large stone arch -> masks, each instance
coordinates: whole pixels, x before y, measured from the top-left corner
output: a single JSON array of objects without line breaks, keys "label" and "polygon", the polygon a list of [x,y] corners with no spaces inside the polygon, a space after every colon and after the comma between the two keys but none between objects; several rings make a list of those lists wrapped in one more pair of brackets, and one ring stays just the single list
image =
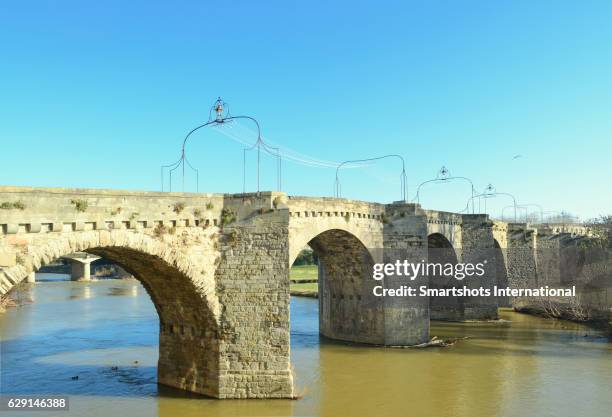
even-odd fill
[{"label": "large stone arch", "polygon": [[[289,266],[292,266],[300,251],[314,239],[318,236],[330,231],[335,230],[341,231],[353,236],[362,243],[364,247],[368,250],[373,258],[377,258],[378,254],[373,249],[376,244],[366,230],[357,226],[353,226],[342,219],[341,221],[333,222],[318,222],[314,221],[310,224],[304,225],[298,229],[290,229],[289,242]],[[378,244],[382,248],[382,241]]]},{"label": "large stone arch", "polygon": [[384,330],[383,307],[382,301],[373,296],[372,289],[374,282],[371,277],[374,260],[371,252],[357,236],[344,229],[330,229],[322,232],[313,237],[307,242],[319,258],[319,330],[322,335],[334,339],[361,343],[384,344],[385,334]]},{"label": "large stone arch", "polygon": [[62,256],[75,252],[88,252],[108,259],[118,264],[137,278],[147,290],[158,312],[160,324],[159,339],[158,383],[211,396],[219,396],[219,324],[221,307],[215,293],[214,273],[206,274],[185,254],[162,241],[142,233],[124,230],[99,230],[46,235],[44,241],[30,242],[18,265],[0,271],[14,285],[25,279],[29,273]]},{"label": "large stone arch", "polygon": [[[452,276],[446,276],[442,273],[445,266],[448,264],[454,265],[458,263],[459,259],[458,253],[446,235],[438,232],[429,234],[427,238],[428,256],[428,263],[432,268],[432,273],[429,274],[429,288],[434,289],[446,289],[463,286],[463,283]],[[429,300],[430,310],[430,318],[433,320],[448,320],[457,321],[464,320],[464,314],[465,306],[463,297],[432,296]]]}]

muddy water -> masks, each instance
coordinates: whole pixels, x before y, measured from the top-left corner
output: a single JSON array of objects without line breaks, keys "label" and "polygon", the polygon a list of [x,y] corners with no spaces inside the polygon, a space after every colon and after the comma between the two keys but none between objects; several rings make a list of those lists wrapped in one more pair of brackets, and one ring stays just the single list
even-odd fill
[{"label": "muddy water", "polygon": [[[220,401],[191,396],[156,385],[158,318],[149,297],[136,280],[112,280],[84,283],[58,281],[55,275],[39,275],[45,281],[29,286],[22,294],[33,303],[9,311],[0,317],[1,358],[1,394],[66,394],[70,396],[70,411],[54,414],[60,416],[355,416],[573,416],[609,416],[612,409],[612,344],[592,330],[572,323],[548,321],[506,311],[501,314],[507,323],[461,324],[433,323],[432,334],[444,337],[470,336],[453,347],[415,350],[356,347],[319,340],[317,327],[318,311],[316,299],[292,299],[292,358],[302,399],[295,401]],[[37,412],[30,415],[40,416],[52,414]]]}]

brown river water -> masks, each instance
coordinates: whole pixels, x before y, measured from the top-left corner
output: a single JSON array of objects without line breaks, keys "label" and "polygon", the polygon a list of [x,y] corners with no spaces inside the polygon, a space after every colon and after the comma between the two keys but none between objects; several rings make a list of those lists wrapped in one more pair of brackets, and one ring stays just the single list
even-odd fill
[{"label": "brown river water", "polygon": [[136,280],[106,280],[84,283],[57,280],[63,277],[52,274],[39,274],[37,284],[27,286],[22,294],[33,302],[11,310],[0,316],[0,394],[62,394],[70,397],[70,411],[12,413],[18,416],[163,416],[167,417],[216,416],[335,416],[342,417],[377,416],[456,416],[461,417],[524,416],[612,416],[612,342],[595,331],[579,324],[541,319],[508,311],[501,312],[502,323],[432,323],[431,334],[440,337],[470,337],[449,348],[391,349],[350,345],[321,340],[318,334],[318,305],[316,299],[293,297],[291,308],[291,349],[299,400],[215,400],[183,393],[156,385],[158,320],[154,307],[142,286]]}]

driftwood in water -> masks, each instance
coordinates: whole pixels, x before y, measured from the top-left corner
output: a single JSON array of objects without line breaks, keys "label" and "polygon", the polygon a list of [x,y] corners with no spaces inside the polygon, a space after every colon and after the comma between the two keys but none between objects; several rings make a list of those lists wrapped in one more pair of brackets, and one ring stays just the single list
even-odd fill
[{"label": "driftwood in water", "polygon": [[463,337],[448,339],[440,339],[435,336],[428,342],[422,343],[417,345],[407,346],[388,346],[394,348],[416,348],[437,347],[447,347],[455,345],[459,340],[465,340],[470,337]]}]

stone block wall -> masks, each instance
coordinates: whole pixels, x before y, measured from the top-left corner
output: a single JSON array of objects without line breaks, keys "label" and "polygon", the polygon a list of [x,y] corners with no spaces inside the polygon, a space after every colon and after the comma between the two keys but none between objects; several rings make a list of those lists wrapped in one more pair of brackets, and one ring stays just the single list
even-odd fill
[{"label": "stone block wall", "polygon": [[[427,259],[427,217],[419,205],[398,202],[386,206],[383,235],[384,239],[383,255],[385,263],[393,263],[397,260],[407,260],[416,264]],[[429,322],[430,318],[429,305],[429,298],[416,296],[414,297],[384,297],[385,344],[392,345],[407,345],[423,343],[429,341]],[[418,286],[428,286],[427,278],[419,277],[412,281],[406,277],[385,277],[384,288],[399,288],[403,285],[415,288],[418,292]]]},{"label": "stone block wall", "polygon": [[[309,243],[320,257],[320,328],[323,335],[340,340],[383,345],[413,345],[429,340],[430,300],[425,297],[375,297],[372,292],[374,285],[397,289],[404,285],[415,288],[430,285],[424,276],[412,281],[402,276],[390,276],[381,282],[372,280],[372,263],[406,260],[416,263],[428,260],[428,236],[436,232],[450,241],[459,262],[488,262],[485,276],[461,282],[473,288],[491,288],[497,283],[495,253],[502,251],[510,287],[515,288],[561,281],[561,248],[566,242],[555,227],[536,231],[522,225],[492,223],[486,215],[464,215],[422,210],[419,205],[400,202],[385,205],[341,199],[289,197],[282,193],[220,194],[156,193],[103,190],[38,189],[22,187],[0,187],[0,296],[5,294],[43,265],[69,253],[86,251],[114,262],[141,281],[151,297],[160,318],[158,377],[159,383],[219,398],[290,398],[293,394],[293,379],[290,371],[289,268],[300,250]],[[489,319],[497,317],[497,301],[492,297],[465,298],[460,313],[462,319]]]},{"label": "stone block wall", "polygon": [[[462,231],[461,262],[475,264],[480,263],[484,263],[485,274],[481,277],[474,276],[465,279],[465,285],[474,289],[481,287],[489,289],[492,291],[497,282],[496,274],[495,251],[495,247],[493,233],[493,224],[486,215],[477,214],[473,215],[463,215]],[[464,301],[464,320],[471,320],[495,319],[498,317],[497,308],[497,302],[496,298],[492,296],[486,297],[478,297],[466,297]]]},{"label": "stone block wall", "polygon": [[290,398],[293,394],[293,384],[289,366],[288,209],[276,208],[276,195],[272,193],[253,195],[230,195],[126,192],[120,191],[37,189],[0,186],[0,201],[11,202],[10,209],[0,209],[0,290],[3,295],[41,266],[70,253],[84,251],[103,257],[119,265],[142,282],[152,299],[160,319],[158,374],[158,383],[219,398]]},{"label": "stone block wall", "polygon": [[280,203],[274,201],[279,194],[269,193],[261,196],[254,195],[237,205],[235,199],[228,201],[225,207],[237,207],[238,221],[223,227],[220,246],[222,260],[216,271],[216,291],[223,309],[221,317],[219,379],[220,385],[219,398],[290,398],[293,394],[293,381],[289,366],[290,360],[290,346],[289,311],[290,301],[288,272],[289,266],[288,223],[290,214],[286,208],[276,208]]},{"label": "stone block wall", "polygon": [[[508,225],[507,238],[507,264],[508,286],[515,289],[526,288],[535,288],[537,279],[537,259],[536,254],[537,230],[529,227],[525,224],[520,224],[517,223]],[[523,297],[510,297],[511,306],[515,308],[520,308],[524,303]]]}]

